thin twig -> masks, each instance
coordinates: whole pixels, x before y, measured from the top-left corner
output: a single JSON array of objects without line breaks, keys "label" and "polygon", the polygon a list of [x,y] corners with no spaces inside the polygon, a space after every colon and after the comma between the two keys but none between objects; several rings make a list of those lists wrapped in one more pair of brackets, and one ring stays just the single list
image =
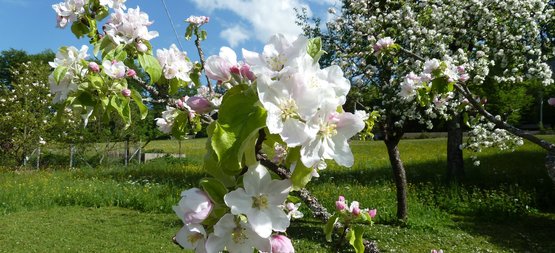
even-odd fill
[{"label": "thin twig", "polygon": [[[195,41],[195,45],[197,49],[200,60],[201,66],[201,71],[204,70],[205,62],[205,57],[200,43],[201,43],[200,37],[198,33],[198,29],[195,29],[195,37],[196,37]],[[207,83],[210,93],[212,93],[213,92],[211,82],[208,76],[206,75],[205,74],[206,81],[207,79]]]}]

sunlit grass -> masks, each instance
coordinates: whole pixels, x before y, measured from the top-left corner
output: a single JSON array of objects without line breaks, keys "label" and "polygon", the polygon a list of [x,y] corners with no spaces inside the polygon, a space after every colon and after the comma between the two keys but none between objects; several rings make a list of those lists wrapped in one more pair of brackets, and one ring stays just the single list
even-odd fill
[{"label": "sunlit grass", "polygon": [[[353,168],[343,168],[332,163],[308,187],[321,202],[331,211],[338,195],[343,195],[349,200],[359,200],[363,207],[378,208],[377,224],[366,229],[366,237],[376,241],[383,252],[424,252],[441,248],[449,252],[555,252],[555,243],[551,239],[555,226],[555,190],[543,167],[545,153],[537,147],[528,143],[514,151],[486,150],[478,156],[482,164],[475,168],[469,158],[473,154],[465,152],[466,180],[459,186],[445,184],[446,138],[422,140],[403,140],[400,145],[401,156],[405,164],[409,183],[409,221],[400,227],[395,218],[395,191],[385,147],[382,142],[351,142],[356,161]],[[195,186],[204,175],[201,164],[206,139],[183,140],[181,149],[187,159],[159,159],[145,164],[126,167],[119,165],[71,170],[55,168],[37,171],[4,169],[0,176],[0,252],[61,251],[124,252],[165,252],[178,250],[169,239],[179,229],[180,220],[172,214],[171,206],[178,203],[180,191]],[[310,212],[304,207],[305,218],[292,224],[289,234],[293,239],[298,252],[333,252],[338,251],[323,240],[322,223],[309,218]],[[146,148],[171,153],[179,153],[178,141],[152,141]],[[34,230],[31,224],[46,224]],[[47,247],[38,248],[41,243]]]}]

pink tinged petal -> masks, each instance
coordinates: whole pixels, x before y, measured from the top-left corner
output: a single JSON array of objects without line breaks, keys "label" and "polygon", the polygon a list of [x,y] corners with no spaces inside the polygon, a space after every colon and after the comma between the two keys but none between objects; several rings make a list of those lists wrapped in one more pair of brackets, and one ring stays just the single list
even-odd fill
[{"label": "pink tinged petal", "polygon": [[[269,216],[267,212],[263,212],[263,211],[256,208],[252,209],[251,208],[251,212],[247,215],[248,220],[251,225],[253,230],[261,237],[266,238],[270,236],[271,235],[273,226],[271,217]],[[272,206],[268,209],[268,211],[273,210]]]},{"label": "pink tinged petal", "polygon": [[231,77],[230,68],[231,66],[227,60],[219,56],[210,56],[206,61],[205,68],[205,72],[207,76],[211,79],[220,81],[224,82],[229,80]]},{"label": "pink tinged petal", "polygon": [[280,134],[283,140],[287,145],[289,147],[293,147],[298,146],[305,142],[308,136],[305,130],[306,125],[298,120],[291,118],[287,118],[283,124],[283,128]]},{"label": "pink tinged petal", "polygon": [[377,213],[377,209],[370,209],[372,210],[368,210],[370,211],[368,212],[371,218],[374,218],[375,217]]},{"label": "pink tinged petal", "polygon": [[258,196],[262,189],[264,189],[271,181],[271,176],[268,172],[267,169],[258,162],[250,167],[247,172],[244,176],[243,181],[245,190],[247,195],[252,196]]},{"label": "pink tinged petal", "polygon": [[337,128],[338,134],[342,135],[345,138],[350,138],[356,134],[364,129],[365,125],[364,121],[355,115],[351,113],[343,113],[339,115],[339,120],[337,123]]},{"label": "pink tinged petal", "polygon": [[552,106],[555,106],[555,98],[549,98],[548,100],[548,104]]},{"label": "pink tinged petal", "polygon": [[186,223],[185,218],[184,220],[185,214],[185,212],[184,212],[182,207],[178,206],[173,206],[172,208],[177,216],[185,223]]},{"label": "pink tinged petal", "polygon": [[231,212],[231,213],[236,215],[240,214],[244,214],[248,212],[252,207],[253,203],[252,196],[246,194],[245,190],[242,188],[240,188],[228,193],[224,196],[224,201],[229,208],[230,206]]},{"label": "pink tinged petal", "polygon": [[237,56],[233,49],[232,49],[228,47],[221,47],[220,49],[219,56],[226,60],[226,61],[232,65],[236,65],[237,63]]},{"label": "pink tinged petal", "polygon": [[272,253],[294,253],[294,249],[292,243],[290,239],[283,235],[273,235],[270,240],[271,243]]}]

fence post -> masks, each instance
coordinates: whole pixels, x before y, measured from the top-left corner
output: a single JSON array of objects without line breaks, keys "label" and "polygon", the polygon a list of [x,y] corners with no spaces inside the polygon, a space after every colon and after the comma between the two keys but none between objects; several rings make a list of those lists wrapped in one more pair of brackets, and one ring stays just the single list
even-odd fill
[{"label": "fence post", "polygon": [[75,153],[74,148],[74,144],[70,144],[70,169],[73,168],[74,164],[74,151]]},{"label": "fence post", "polygon": [[128,137],[125,141],[125,145],[124,149],[125,147],[124,153],[125,151],[124,157],[125,155],[125,163],[124,161],[125,166],[128,166],[129,154],[129,140]]},{"label": "fence post", "polygon": [[37,152],[38,150],[37,156],[36,169],[39,170],[40,166],[40,161],[41,151],[40,144],[38,148]]}]

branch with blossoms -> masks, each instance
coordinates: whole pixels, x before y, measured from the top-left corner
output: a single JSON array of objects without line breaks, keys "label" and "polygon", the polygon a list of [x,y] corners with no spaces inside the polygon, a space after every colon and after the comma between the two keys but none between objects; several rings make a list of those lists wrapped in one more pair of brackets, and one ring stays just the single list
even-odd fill
[{"label": "branch with blossoms", "polygon": [[[304,188],[331,159],[341,166],[351,167],[355,161],[347,140],[365,128],[369,120],[366,113],[360,112],[355,114],[342,110],[351,85],[338,66],[320,67],[318,60],[323,53],[320,40],[301,37],[292,41],[279,34],[272,37],[261,53],[242,49],[243,61],[238,61],[237,55],[231,48],[221,47],[219,54],[204,59],[200,41],[206,39],[206,32],[199,28],[208,22],[207,17],[190,17],[185,37],[197,36],[195,41],[202,63],[192,63],[185,52],[180,51],[175,45],[153,52],[149,41],[158,36],[157,32],[147,30],[153,22],[138,7],[126,9],[125,0],[67,0],[53,6],[58,15],[59,26],[64,27],[72,23],[72,31],[78,37],[87,36],[102,60],[102,65],[89,64],[86,45],[81,48],[63,47],[52,64],[55,69],[50,77],[51,91],[62,106],[80,109],[85,118],[102,118],[110,112],[116,112],[127,124],[131,124],[130,108],[133,104],[139,108],[143,119],[149,108],[144,104],[141,93],[128,85],[128,79],[136,81],[156,99],[166,99],[166,109],[156,123],[161,131],[178,137],[199,131],[204,123],[208,134],[203,168],[208,176],[199,181],[199,186],[182,192],[182,199],[173,209],[185,224],[174,238],[182,247],[200,252],[248,252],[254,249],[264,252],[295,252],[292,243],[285,235],[292,219],[303,217],[298,210],[300,200],[291,196],[297,194],[317,215],[326,220],[333,216]],[[362,228],[348,228],[352,236],[347,238],[357,252],[376,252],[375,244],[362,240]],[[262,145],[282,148],[271,162],[261,153]],[[207,85],[202,85],[199,80],[203,70],[207,78]],[[135,75],[139,72],[148,74],[143,81]],[[97,24],[109,15],[109,20],[101,25]],[[210,80],[218,81],[214,88],[210,84]],[[196,95],[190,96],[179,96],[184,93]]]},{"label": "branch with blossoms", "polygon": [[[437,59],[426,60],[417,54],[411,51],[397,45],[396,48],[400,49],[400,51],[419,60],[424,61],[424,67],[423,72],[418,75],[411,72],[406,76],[401,84],[401,90],[399,95],[405,99],[410,100],[417,99],[423,106],[432,103],[439,107],[453,97],[453,92],[457,92],[465,98],[464,102],[468,104],[487,120],[495,125],[495,128],[507,131],[514,135],[525,139],[539,146],[548,152],[546,158],[546,168],[549,176],[555,181],[555,144],[549,142],[511,125],[504,121],[499,116],[495,116],[484,108],[483,104],[473,95],[466,83],[470,78],[469,74],[465,72],[464,66],[454,66],[448,61],[441,61]],[[379,47],[379,49],[386,49],[395,45],[392,41],[386,46]],[[515,143],[522,145],[522,141],[516,140]],[[464,105],[459,108],[463,109]]]}]

